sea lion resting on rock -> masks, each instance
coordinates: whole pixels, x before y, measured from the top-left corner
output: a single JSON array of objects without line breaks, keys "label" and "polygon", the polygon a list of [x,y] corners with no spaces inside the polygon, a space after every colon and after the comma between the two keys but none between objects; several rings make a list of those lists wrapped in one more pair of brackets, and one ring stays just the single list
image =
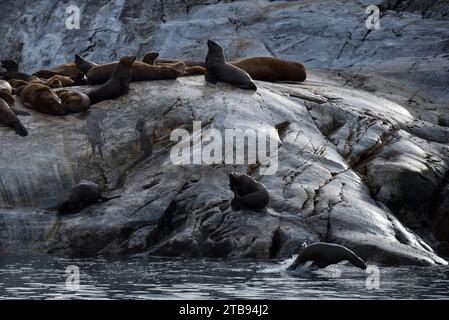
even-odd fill
[{"label": "sea lion resting on rock", "polygon": [[141,62],[151,65],[168,66],[175,66],[182,63],[184,66],[185,70],[183,74],[184,76],[195,75],[202,75],[206,74],[206,70],[204,62],[184,60],[170,59],[158,59],[159,53],[151,51],[152,52],[147,52]]},{"label": "sea lion resting on rock", "polygon": [[207,83],[215,84],[219,81],[226,82],[231,84],[237,87],[242,89],[253,90],[257,90],[257,86],[248,74],[248,73],[226,62],[226,60],[223,48],[217,43],[211,40],[208,40],[208,54],[206,58],[206,66],[207,72],[205,76]]},{"label": "sea lion resting on rock", "polygon": [[[166,80],[175,79],[183,75],[185,68],[182,64],[166,66],[153,66],[136,60],[132,65],[131,70],[131,82],[154,80]],[[119,62],[114,62],[106,64],[93,66],[93,63],[91,63],[78,56],[78,62],[80,71],[85,72],[89,83],[94,84],[102,84],[108,81]]]},{"label": "sea lion resting on rock", "polygon": [[5,80],[10,80],[15,79],[27,81],[38,80],[40,80],[36,77],[25,73],[19,72],[19,68],[18,63],[14,60],[9,59],[5,60],[1,60],[2,66],[8,71],[1,76]]},{"label": "sea lion resting on rock", "polygon": [[235,61],[229,62],[233,65],[245,71],[250,75],[252,79],[273,82],[282,81],[303,82],[306,78],[306,71],[304,65],[298,62],[284,60],[273,57],[248,57]]},{"label": "sea lion resting on rock", "polygon": [[8,105],[4,100],[0,98],[0,123],[14,129],[17,134],[23,137],[28,136],[28,132],[27,130],[20,121],[15,113]]},{"label": "sea lion resting on rock", "polygon": [[55,76],[63,76],[69,78],[74,78],[78,75],[80,71],[78,70],[77,65],[74,61],[69,63],[65,64],[54,67],[50,69],[45,69],[38,71],[32,75],[42,79],[49,79]]},{"label": "sea lion resting on rock", "polygon": [[99,185],[90,181],[82,180],[80,183],[72,188],[69,198],[60,205],[58,209],[58,214],[71,214],[76,213],[87,207],[96,203],[101,200],[106,201],[121,197],[117,196],[109,198],[102,197],[101,194]]},{"label": "sea lion resting on rock", "polygon": [[87,93],[87,97],[88,96],[92,105],[108,99],[113,99],[126,94],[129,90],[129,85],[131,81],[131,68],[136,58],[135,56],[126,56],[121,59],[119,63],[115,65],[115,69],[107,82],[99,87],[94,89]]},{"label": "sea lion resting on rock", "polygon": [[36,83],[31,83],[24,87],[22,87],[18,90],[18,94],[22,101],[24,106],[28,108],[45,114],[54,115],[65,115],[69,113],[69,109],[63,105],[61,99],[53,92],[51,88],[45,85]]},{"label": "sea lion resting on rock", "polygon": [[72,113],[80,113],[88,111],[91,103],[89,98],[86,94],[79,92],[71,90],[60,90],[56,92],[56,93],[61,100],[63,105]]},{"label": "sea lion resting on rock", "polygon": [[68,77],[67,76],[55,75],[56,76],[52,76],[49,80],[48,78],[47,82],[46,82],[49,87],[55,88],[54,83],[59,82],[61,85],[61,87],[68,87],[73,86],[75,85],[75,81]]},{"label": "sea lion resting on rock", "polygon": [[249,176],[245,174],[242,174],[233,172],[229,174],[230,184],[230,188],[234,193],[234,197],[231,202],[232,207],[237,210],[244,208],[258,210],[265,208],[269,202],[269,194],[267,190],[263,184],[259,183]]},{"label": "sea lion resting on rock", "polygon": [[336,264],[342,261],[347,261],[359,268],[364,269],[367,267],[364,261],[352,251],[345,247],[337,244],[325,243],[318,242],[308,246],[306,248],[302,249],[295,261],[288,267],[288,270],[294,270],[303,265],[307,262],[312,262],[312,266],[320,268],[324,268],[332,264]]}]

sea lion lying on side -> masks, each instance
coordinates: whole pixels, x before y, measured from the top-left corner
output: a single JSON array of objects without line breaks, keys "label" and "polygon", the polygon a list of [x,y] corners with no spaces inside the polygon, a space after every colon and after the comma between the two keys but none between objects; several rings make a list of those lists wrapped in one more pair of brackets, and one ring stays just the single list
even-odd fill
[{"label": "sea lion lying on side", "polygon": [[306,71],[304,65],[298,62],[279,59],[274,57],[249,57],[230,62],[233,65],[245,71],[250,75],[252,79],[257,80],[273,82],[285,81],[300,82],[304,81],[306,78]]},{"label": "sea lion lying on side", "polygon": [[336,264],[342,261],[347,261],[357,267],[362,269],[366,269],[367,267],[364,261],[352,251],[345,247],[337,244],[325,243],[320,242],[307,246],[306,248],[302,249],[295,261],[288,267],[288,270],[294,270],[303,265],[307,262],[312,262],[312,266],[320,268],[324,268],[332,264]]},{"label": "sea lion lying on side", "polygon": [[202,75],[206,74],[206,70],[204,62],[186,60],[186,61],[182,60],[172,59],[158,59],[159,53],[153,51],[147,52],[141,62],[151,65],[166,66],[174,66],[176,69],[176,66],[184,66],[184,70],[183,74],[184,76],[195,75]]},{"label": "sea lion lying on side", "polygon": [[115,65],[115,68],[110,77],[108,81],[99,87],[94,89],[87,93],[87,97],[88,96],[92,105],[108,99],[113,99],[123,95],[127,94],[129,90],[129,85],[131,81],[131,68],[136,58],[135,56],[126,56],[121,59],[119,63]]},{"label": "sea lion lying on side", "polygon": [[257,86],[248,74],[248,73],[233,65],[226,62],[225,54],[223,48],[217,43],[211,40],[208,40],[208,54],[206,58],[206,66],[207,72],[205,76],[207,83],[215,84],[219,81],[229,83],[239,88],[249,90],[257,90]]},{"label": "sea lion lying on side", "polygon": [[47,69],[39,70],[32,75],[42,79],[49,79],[55,76],[61,76],[69,78],[74,78],[78,75],[79,71],[75,62],[72,62],[65,64],[54,67],[50,69]]},{"label": "sea lion lying on side", "polygon": [[247,175],[233,172],[229,174],[230,185],[230,189],[234,192],[234,197],[231,202],[232,207],[236,210],[239,210],[243,208],[255,210],[259,210],[264,208],[268,205],[269,201],[269,194],[267,190],[264,185],[256,181],[251,177]]},{"label": "sea lion lying on side", "polygon": [[32,109],[41,113],[52,115],[66,115],[69,113],[69,109],[63,105],[61,99],[55,94],[51,88],[45,85],[36,83],[31,83],[24,87],[19,88],[18,93],[21,99],[24,106],[30,109]]},{"label": "sea lion lying on side", "polygon": [[16,114],[3,99],[0,98],[0,124],[6,125],[7,126],[15,130],[16,133],[21,136],[24,137],[28,136],[28,132],[19,119]]},{"label": "sea lion lying on side", "polygon": [[90,181],[82,180],[80,183],[73,187],[67,200],[65,201],[59,206],[58,211],[59,214],[73,214],[78,212],[85,208],[98,202],[101,200],[105,202],[122,196],[117,196],[109,198],[102,197],[101,194],[99,185]]},{"label": "sea lion lying on side", "polygon": [[89,97],[85,94],[80,92],[64,89],[66,90],[60,90],[56,92],[56,93],[61,100],[63,105],[72,113],[80,113],[88,111],[90,107],[90,101]]},{"label": "sea lion lying on side", "polygon": [[57,88],[59,86],[55,86],[55,82],[56,84],[58,81],[61,86],[59,87],[70,87],[75,85],[75,81],[68,77],[67,76],[55,75],[48,79],[46,83],[49,87],[53,88]]}]

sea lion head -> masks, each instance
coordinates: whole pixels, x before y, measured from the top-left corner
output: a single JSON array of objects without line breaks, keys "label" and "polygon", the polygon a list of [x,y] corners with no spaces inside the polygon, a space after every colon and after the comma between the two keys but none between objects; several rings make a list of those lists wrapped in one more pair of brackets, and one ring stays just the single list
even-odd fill
[{"label": "sea lion head", "polygon": [[120,64],[127,67],[128,68],[130,68],[136,59],[136,56],[125,56],[120,59]]},{"label": "sea lion head", "polygon": [[18,72],[18,64],[15,60],[9,59],[4,59],[6,60],[1,60],[1,63],[3,67],[8,71],[6,72]]},{"label": "sea lion head", "polygon": [[40,96],[40,97],[42,104],[44,104],[49,110],[53,110],[63,113],[61,114],[65,114],[69,113],[69,111],[67,107],[63,105],[61,100],[49,87],[48,90],[43,90]]},{"label": "sea lion head", "polygon": [[236,172],[232,172],[229,174],[230,186],[229,184],[231,191],[233,191],[234,193],[238,193],[240,188],[241,180],[241,174]]},{"label": "sea lion head", "polygon": [[155,60],[159,57],[159,53],[157,52],[152,51],[150,52],[145,53],[144,58],[143,56],[142,62],[147,63],[145,64],[153,65],[155,64]]},{"label": "sea lion head", "polygon": [[225,62],[226,60],[223,48],[216,42],[212,40],[208,40],[207,45],[208,43],[208,54],[206,58],[206,64],[209,62]]},{"label": "sea lion head", "polygon": [[60,80],[56,79],[52,79],[48,80],[46,84],[51,88],[62,88],[63,86]]}]

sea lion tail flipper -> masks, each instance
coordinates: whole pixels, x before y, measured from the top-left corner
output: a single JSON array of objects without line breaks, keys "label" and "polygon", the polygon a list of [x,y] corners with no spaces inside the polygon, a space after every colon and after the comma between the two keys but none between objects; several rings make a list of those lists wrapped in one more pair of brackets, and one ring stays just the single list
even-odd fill
[{"label": "sea lion tail flipper", "polygon": [[27,130],[20,121],[13,125],[13,128],[18,135],[22,137],[24,137],[28,136],[28,132]]},{"label": "sea lion tail flipper", "polygon": [[215,85],[217,84],[217,80],[213,77],[209,74],[211,73],[206,73],[205,75],[205,79],[207,83],[213,84]]},{"label": "sea lion tail flipper", "polygon": [[122,197],[121,195],[110,197],[103,197],[100,193],[99,199],[103,201],[104,202],[106,202],[117,198],[121,198]]},{"label": "sea lion tail flipper", "polygon": [[348,261],[355,266],[361,269],[365,270],[367,267],[366,263],[357,255],[353,252],[349,250],[348,249],[346,260]]}]

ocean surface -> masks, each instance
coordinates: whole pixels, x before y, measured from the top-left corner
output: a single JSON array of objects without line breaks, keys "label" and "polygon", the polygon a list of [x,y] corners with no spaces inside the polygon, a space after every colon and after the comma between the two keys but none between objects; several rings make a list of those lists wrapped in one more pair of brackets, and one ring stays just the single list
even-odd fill
[{"label": "ocean surface", "polygon": [[31,257],[0,257],[0,299],[384,299],[449,299],[449,267],[419,267],[379,268],[378,282],[373,282],[373,274],[345,265],[330,266],[325,269],[313,271],[304,270],[294,272],[286,271],[287,261],[232,261],[201,259],[194,260],[175,258],[135,257],[124,260],[114,260],[102,258],[88,259],[69,259],[43,256]]}]

